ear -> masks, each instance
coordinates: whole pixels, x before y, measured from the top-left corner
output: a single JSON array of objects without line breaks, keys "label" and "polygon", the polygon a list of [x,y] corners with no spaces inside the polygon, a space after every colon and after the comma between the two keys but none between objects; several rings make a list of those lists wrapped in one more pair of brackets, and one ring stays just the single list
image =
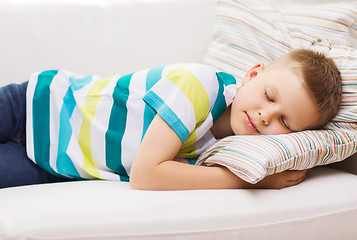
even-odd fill
[{"label": "ear", "polygon": [[264,70],[264,62],[263,64],[262,62],[258,64],[251,68],[245,75],[242,82],[243,86],[249,81],[253,78],[257,76],[260,72]]}]

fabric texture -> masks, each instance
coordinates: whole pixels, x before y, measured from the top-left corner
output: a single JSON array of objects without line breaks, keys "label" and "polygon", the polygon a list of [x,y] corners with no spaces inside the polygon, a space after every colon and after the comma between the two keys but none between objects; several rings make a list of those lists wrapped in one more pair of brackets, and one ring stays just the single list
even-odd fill
[{"label": "fabric texture", "polygon": [[233,100],[237,89],[236,80],[232,75],[216,71],[213,67],[199,64],[177,64],[157,67],[136,72],[128,75],[103,78],[96,76],[83,76],[63,70],[48,71],[32,74],[27,91],[27,151],[30,159],[52,174],[77,179],[100,179],[128,181],[130,170],[138,148],[148,127],[157,113],[168,123],[181,139],[183,144],[179,152],[180,156],[192,158],[196,157],[216,141],[209,129]]},{"label": "fabric texture", "polygon": [[233,74],[240,82],[246,71],[257,63],[262,62],[266,64],[294,49],[305,48],[323,52],[333,59],[341,72],[343,80],[343,96],[341,109],[336,117],[326,125],[324,130],[307,131],[285,135],[265,136],[234,136],[223,139],[201,155],[197,163],[201,165],[210,165],[219,164],[227,167],[238,176],[251,183],[256,183],[268,175],[290,169],[300,170],[343,160],[357,151],[357,52],[354,48],[356,41],[357,2],[335,3],[310,5],[296,4],[286,4],[271,6],[247,6],[236,0],[218,0],[216,14],[214,37],[205,62],[223,71]]},{"label": "fabric texture", "polygon": [[27,82],[20,84],[11,84],[0,88],[0,108],[1,112],[0,125],[0,143],[6,143],[10,141],[15,143],[24,142],[23,136],[24,136],[26,129],[26,94]]},{"label": "fabric texture", "polygon": [[11,84],[0,88],[0,157],[0,174],[1,178],[0,183],[0,188],[12,187],[17,186],[63,181],[65,180],[51,175],[32,162],[27,156],[26,151],[25,138],[24,138],[26,122],[26,94],[27,82],[20,84]]}]

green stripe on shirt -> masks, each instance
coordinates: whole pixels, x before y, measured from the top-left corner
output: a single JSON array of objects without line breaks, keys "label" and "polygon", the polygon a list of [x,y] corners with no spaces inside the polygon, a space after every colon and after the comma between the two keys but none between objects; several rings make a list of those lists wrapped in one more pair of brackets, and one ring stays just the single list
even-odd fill
[{"label": "green stripe on shirt", "polygon": [[59,176],[56,172],[53,171],[50,165],[50,86],[54,78],[58,72],[57,70],[52,70],[50,71],[45,71],[39,74],[36,86],[33,97],[33,107],[32,111],[33,119],[33,132],[34,150],[34,154],[35,162],[49,173]]},{"label": "green stripe on shirt", "polygon": [[106,152],[106,163],[107,167],[118,173],[121,181],[129,181],[129,177],[127,172],[122,164],[122,141],[124,133],[126,128],[127,114],[127,109],[126,105],[129,95],[129,86],[133,73],[124,76],[119,79],[115,88],[112,96],[114,101],[110,116],[109,122],[108,129],[105,136],[106,142],[105,150]]}]

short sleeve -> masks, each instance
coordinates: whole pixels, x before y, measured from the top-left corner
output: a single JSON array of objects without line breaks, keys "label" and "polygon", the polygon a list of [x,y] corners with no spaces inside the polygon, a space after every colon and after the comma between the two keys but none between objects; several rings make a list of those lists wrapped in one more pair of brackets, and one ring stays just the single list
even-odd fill
[{"label": "short sleeve", "polygon": [[187,139],[191,132],[205,120],[209,113],[216,99],[218,88],[218,84],[216,72],[213,68],[205,65],[197,64],[182,64],[170,69],[146,94],[142,99],[159,114],[169,125],[173,129],[183,142]]}]

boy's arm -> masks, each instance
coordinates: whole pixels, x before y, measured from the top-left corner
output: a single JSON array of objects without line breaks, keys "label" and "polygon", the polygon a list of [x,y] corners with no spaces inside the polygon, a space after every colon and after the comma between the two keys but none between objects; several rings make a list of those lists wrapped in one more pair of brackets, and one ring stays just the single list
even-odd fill
[{"label": "boy's arm", "polygon": [[131,187],[135,189],[156,190],[175,190],[198,189],[221,189],[244,188],[281,188],[297,184],[303,180],[305,173],[300,171],[288,171],[267,177],[257,184],[253,185],[246,182],[237,177],[226,168],[222,167],[213,167],[197,166],[183,163],[174,160],[182,144],[181,140],[166,122],[158,115],[157,115],[152,122],[147,131],[139,148],[132,167],[130,175],[130,181]]}]

